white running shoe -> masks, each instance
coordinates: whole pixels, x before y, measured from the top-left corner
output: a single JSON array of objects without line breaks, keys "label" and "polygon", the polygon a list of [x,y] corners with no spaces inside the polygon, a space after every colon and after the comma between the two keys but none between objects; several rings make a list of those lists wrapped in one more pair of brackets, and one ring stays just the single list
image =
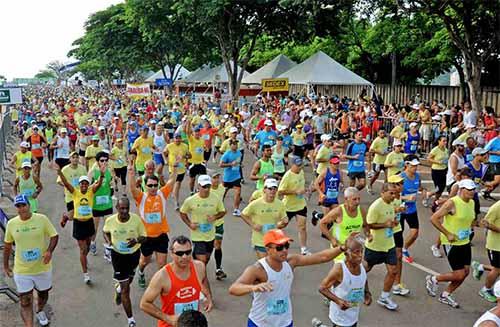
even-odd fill
[{"label": "white running shoe", "polygon": [[84,283],[88,285],[91,283],[91,279],[89,274],[88,273],[84,273]]},{"label": "white running shoe", "polygon": [[396,295],[405,296],[409,294],[410,292],[410,290],[405,287],[404,284],[399,284],[392,287],[392,293]]},{"label": "white running shoe", "polygon": [[91,242],[89,249],[89,252],[94,256],[98,255],[97,254],[97,249],[96,244],[95,242]]},{"label": "white running shoe", "polygon": [[381,305],[390,310],[395,310],[399,307],[398,306],[389,296],[385,298],[379,297],[377,301],[378,304]]},{"label": "white running shoe", "polygon": [[240,217],[241,215],[241,211],[238,209],[234,209],[233,213],[233,217],[234,216]]},{"label": "white running shoe", "polygon": [[440,302],[448,305],[454,308],[459,308],[459,304],[455,301],[451,295],[452,294],[449,294],[446,296],[443,295],[443,293],[439,296],[438,301]]},{"label": "white running shoe", "polygon": [[434,257],[439,258],[443,257],[442,256],[442,255],[439,248],[435,245],[432,245],[431,248],[432,253]]},{"label": "white running shoe", "polygon": [[49,325],[49,320],[44,311],[39,311],[41,312],[36,313],[36,317],[38,321],[41,326],[45,326]]},{"label": "white running shoe", "polygon": [[435,297],[438,290],[438,283],[433,280],[432,277],[434,276],[430,275],[427,275],[426,278],[426,287],[427,291],[430,296]]}]

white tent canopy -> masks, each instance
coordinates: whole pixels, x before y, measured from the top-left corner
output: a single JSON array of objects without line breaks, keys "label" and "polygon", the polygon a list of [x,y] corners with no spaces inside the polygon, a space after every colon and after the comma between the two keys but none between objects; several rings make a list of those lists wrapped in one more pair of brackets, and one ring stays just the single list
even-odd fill
[{"label": "white tent canopy", "polygon": [[[190,71],[189,71],[184,67],[179,64],[177,64],[174,71],[174,75],[178,70],[180,72],[178,72],[176,80],[182,79],[184,77],[190,74]],[[153,83],[158,79],[163,79],[165,78],[161,69],[159,71],[155,73],[146,79],[146,82],[150,82]],[[174,80],[173,79],[171,75],[170,77],[170,69],[168,65],[164,67],[166,76],[166,78]]]},{"label": "white tent canopy", "polygon": [[[204,69],[204,67],[198,68],[200,69],[199,73],[194,76],[190,75],[185,78],[182,82],[195,83],[228,83],[229,81],[228,73],[224,64],[219,65],[213,68]],[[245,71],[243,78],[248,77],[249,73]],[[242,69],[239,65],[238,68],[238,75]],[[231,61],[231,66],[233,65]]]},{"label": "white tent canopy", "polygon": [[254,72],[247,77],[243,79],[242,84],[261,84],[262,79],[275,78],[291,69],[292,68],[297,65],[294,61],[290,60],[286,55],[280,54],[271,61]]},{"label": "white tent canopy", "polygon": [[288,78],[290,84],[315,85],[371,85],[373,84],[343,66],[327,55],[324,52],[320,51],[307,59],[279,76],[279,78]]},{"label": "white tent canopy", "polygon": [[178,82],[183,83],[193,83],[199,80],[209,72],[213,69],[208,65],[203,65],[183,78],[178,80]]}]

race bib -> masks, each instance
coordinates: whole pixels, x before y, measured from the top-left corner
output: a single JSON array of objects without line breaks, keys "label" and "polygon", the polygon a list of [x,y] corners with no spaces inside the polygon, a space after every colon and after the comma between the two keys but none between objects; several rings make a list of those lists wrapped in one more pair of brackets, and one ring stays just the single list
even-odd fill
[{"label": "race bib", "polygon": [[396,214],[396,219],[398,222],[399,223],[401,219],[401,213],[400,212]]},{"label": "race bib", "polygon": [[301,140],[297,140],[295,144],[295,145],[300,146],[304,145],[303,144],[303,141]]},{"label": "race bib", "polygon": [[69,153],[67,149],[65,148],[60,148],[58,152],[60,157],[65,157],[69,156]]},{"label": "race bib", "polygon": [[404,164],[405,166],[404,161],[400,161],[402,162],[399,162],[397,166],[399,167],[397,168],[404,168]]},{"label": "race bib", "polygon": [[200,154],[204,153],[203,152],[203,148],[201,147],[196,147],[195,149],[195,153]]},{"label": "race bib", "polygon": [[82,205],[78,207],[78,214],[81,216],[87,216],[92,214],[92,208],[88,205]]},{"label": "race bib", "polygon": [[284,164],[284,160],[282,159],[274,159],[274,166],[275,170],[281,170],[285,168]]},{"label": "race bib", "polygon": [[355,160],[353,163],[353,166],[359,168],[359,167],[363,167],[364,166],[364,162],[359,160]]},{"label": "race bib", "polygon": [[128,242],[123,241],[119,241],[117,245],[117,249],[119,252],[126,253],[130,253],[132,248],[128,247]]},{"label": "race bib", "polygon": [[275,229],[276,229],[276,224],[263,224],[262,227],[262,233],[264,234],[270,230]]},{"label": "race bib", "polygon": [[72,186],[74,187],[78,186],[79,182],[79,178],[77,177],[73,178],[72,177],[71,182]]},{"label": "race bib", "polygon": [[142,153],[146,154],[150,154],[151,152],[151,148],[149,147],[143,147],[142,149]]},{"label": "race bib", "polygon": [[467,154],[466,157],[466,161],[468,162],[473,160],[473,155],[471,154]]},{"label": "race bib", "polygon": [[470,234],[470,229],[462,229],[458,231],[458,239],[461,240],[465,240],[469,238]]},{"label": "race bib", "polygon": [[116,160],[116,162],[117,164],[122,165],[124,163],[123,159],[119,158]]},{"label": "race bib", "polygon": [[201,223],[203,224],[199,224],[199,228],[200,232],[205,233],[210,232],[212,230],[212,226],[214,226],[210,223]]},{"label": "race bib", "polygon": [[268,315],[281,315],[287,313],[289,309],[289,304],[287,299],[282,299],[278,300],[274,299],[269,299],[266,306]]},{"label": "race bib", "polygon": [[327,198],[332,199],[333,197],[333,199],[338,197],[338,191],[334,190],[327,190],[326,195]]},{"label": "race bib", "polygon": [[146,213],[145,216],[145,221],[150,224],[156,224],[161,222],[161,216],[160,212],[152,212],[150,213]]},{"label": "race bib", "polygon": [[41,147],[41,145],[39,144],[32,144],[32,150],[40,149]]},{"label": "race bib", "polygon": [[300,194],[295,196],[299,199],[304,199],[304,194]]},{"label": "race bib", "polygon": [[238,166],[232,166],[231,169],[232,171],[239,172],[240,168],[239,164]]},{"label": "race bib", "polygon": [[410,151],[416,151],[417,149],[417,145],[415,144],[411,144],[410,147]]},{"label": "race bib", "polygon": [[346,298],[347,301],[353,303],[354,305],[358,305],[359,303],[363,302],[364,298],[364,289],[351,289],[347,295]]},{"label": "race bib", "polygon": [[96,196],[96,205],[105,205],[109,203],[109,195],[103,195],[99,196]]},{"label": "race bib", "polygon": [[41,258],[41,252],[39,248],[34,248],[32,249],[28,249],[21,252],[21,255],[24,262],[28,262],[29,263],[37,261]]},{"label": "race bib", "polygon": [[208,134],[206,134],[202,136],[203,139],[207,141],[210,140],[210,135]]},{"label": "race bib", "polygon": [[388,239],[389,238],[393,237],[393,229],[391,228],[385,228],[385,235]]},{"label": "race bib", "polygon": [[34,194],[35,190],[33,189],[24,189],[21,193],[27,196],[27,197],[31,197]]},{"label": "race bib", "polygon": [[181,315],[183,312],[188,311],[198,311],[198,300],[195,300],[195,301],[184,303],[174,303],[174,309],[175,315]]}]

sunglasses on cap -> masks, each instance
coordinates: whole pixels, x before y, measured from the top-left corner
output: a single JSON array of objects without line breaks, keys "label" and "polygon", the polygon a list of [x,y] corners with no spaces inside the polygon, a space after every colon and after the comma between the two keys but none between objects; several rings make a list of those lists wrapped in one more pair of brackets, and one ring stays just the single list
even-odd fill
[{"label": "sunglasses on cap", "polygon": [[206,189],[210,188],[211,186],[212,185],[209,184],[201,186],[201,188]]},{"label": "sunglasses on cap", "polygon": [[157,183],[153,184],[147,184],[146,186],[149,188],[156,188],[160,185]]},{"label": "sunglasses on cap", "polygon": [[188,256],[190,256],[192,252],[192,249],[188,249],[190,250],[181,251],[177,251],[173,252],[175,255],[181,257],[185,255]]},{"label": "sunglasses on cap", "polygon": [[282,250],[286,249],[288,250],[290,246],[290,244],[291,243],[287,242],[286,243],[278,245],[274,246],[276,247],[269,247],[272,248],[276,249],[279,253],[279,251],[284,251]]}]

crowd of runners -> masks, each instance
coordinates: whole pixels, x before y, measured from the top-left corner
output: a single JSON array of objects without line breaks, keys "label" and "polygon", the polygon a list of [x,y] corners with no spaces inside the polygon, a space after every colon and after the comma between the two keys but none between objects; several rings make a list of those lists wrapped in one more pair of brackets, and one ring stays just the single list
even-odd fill
[{"label": "crowd of runners", "polygon": [[[15,171],[14,202],[18,215],[7,222],[3,262],[6,275],[13,278],[21,299],[21,315],[25,326],[34,326],[34,316],[42,327],[50,323],[44,308],[53,282],[51,259],[57,252],[58,234],[51,220],[39,210],[39,194],[64,187],[65,211],[58,222],[65,232],[69,229],[78,246],[83,283],[90,284],[97,278],[89,273],[87,256],[100,254],[113,266],[116,304],[123,306],[129,327],[136,326],[131,299],[132,281],[145,290],[139,308],[158,321],[158,326],[207,326],[206,318],[198,311],[209,312],[213,306],[211,287],[206,267],[213,254],[216,280],[228,278],[223,266],[224,218],[232,215],[248,226],[257,262],[249,264],[228,290],[232,296],[254,295],[248,317],[240,319],[253,327],[293,327],[291,291],[295,268],[324,263],[332,268],[317,286],[329,307],[330,326],[357,326],[362,304],[369,306],[373,300],[389,310],[398,310],[397,296],[406,296],[412,292],[403,282],[403,261],[413,263],[412,250],[419,237],[419,221],[429,216],[438,236],[428,255],[448,258],[450,270],[421,280],[429,295],[452,308],[460,307],[453,294],[471,272],[475,279],[485,274],[484,286],[477,291],[484,300],[495,304],[500,295],[500,204],[490,196],[500,182],[500,136],[493,107],[479,114],[466,103],[450,106],[435,100],[428,103],[415,98],[413,105],[380,105],[376,99],[365,98],[257,96],[254,101],[221,103],[218,98],[198,99],[194,104],[190,96],[153,96],[141,99],[128,98],[121,89],[93,89],[80,86],[25,88],[23,104],[8,108],[20,148],[9,160]],[[476,244],[488,253],[489,263],[472,259],[471,242],[475,233],[487,231],[486,244]],[[385,280],[370,279],[370,283],[382,283],[382,293],[372,298],[367,276],[374,266],[385,264]],[[326,250],[312,253],[307,245],[309,228],[321,230]],[[474,326],[500,326],[500,303],[481,317]],[[288,253],[292,237],[286,231],[288,224],[297,224],[300,254]],[[418,169],[424,160],[430,165],[434,188],[425,188]],[[169,222],[178,218],[188,227],[189,235],[171,236]],[[58,177],[44,186],[41,181],[46,169],[56,170]],[[359,205],[366,192],[380,196],[367,207]],[[244,183],[256,186],[250,198],[244,200],[241,188]],[[252,167],[243,166],[244,155],[256,156]],[[166,217],[169,206],[174,206],[179,217]],[[180,197],[180,189],[188,187],[189,197]],[[482,214],[480,201],[490,210]],[[421,201],[427,212],[416,210]],[[228,207],[223,204],[227,197],[233,199]],[[339,168],[346,162],[347,175]],[[15,250],[13,268],[9,259]],[[318,204],[322,211],[311,210]]]}]

